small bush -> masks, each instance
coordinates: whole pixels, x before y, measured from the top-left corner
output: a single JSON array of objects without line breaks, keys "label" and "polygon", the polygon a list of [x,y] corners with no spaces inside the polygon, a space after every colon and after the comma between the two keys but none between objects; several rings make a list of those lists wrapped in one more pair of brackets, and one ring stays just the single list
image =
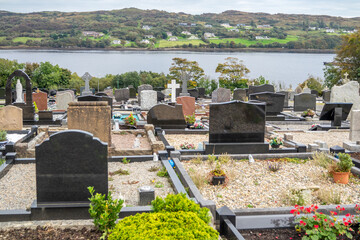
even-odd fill
[{"label": "small bush", "polygon": [[267,162],[268,168],[271,172],[276,172],[280,170],[281,168],[281,162],[273,162],[269,161]]},{"label": "small bush", "polygon": [[209,213],[209,209],[205,208],[202,208],[197,204],[193,201],[187,198],[185,193],[182,193],[178,194],[169,194],[163,199],[159,197],[155,197],[157,198],[151,202],[152,208],[154,212],[177,212],[181,211],[186,212],[192,212],[196,214],[200,219],[204,221],[204,223],[209,224],[211,219],[211,217]]},{"label": "small bush", "polygon": [[320,152],[317,152],[313,154],[313,160],[312,160],[314,164],[322,167],[328,169],[331,164],[333,163],[333,160],[330,158],[324,153]]},{"label": "small bush", "polygon": [[224,153],[226,154],[222,154],[218,157],[218,161],[222,164],[226,164],[228,163],[232,160],[231,158],[228,154]]},{"label": "small bush", "polygon": [[157,176],[162,177],[169,177],[168,173],[165,167],[162,168],[162,169],[158,171]]},{"label": "small bush", "polygon": [[0,158],[0,167],[4,162],[5,164],[5,159]]},{"label": "small bush", "polygon": [[118,170],[114,172],[110,172],[109,174],[110,176],[117,175],[129,175],[130,174],[128,170],[124,170],[120,168],[119,170],[118,168]]},{"label": "small bush", "polygon": [[7,138],[6,139],[7,133],[5,130],[0,130],[0,141],[5,141]]},{"label": "small bush", "polygon": [[207,160],[209,164],[211,164],[215,163],[215,162],[217,159],[218,158],[214,155],[208,155],[208,160]]},{"label": "small bush", "polygon": [[129,161],[126,157],[122,159],[122,163],[125,164],[126,164],[130,163],[130,159]]},{"label": "small bush", "polygon": [[343,153],[338,153],[339,158],[339,162],[337,164],[337,171],[340,172],[349,172],[354,165],[351,158],[349,154]]},{"label": "small bush", "polygon": [[197,213],[180,211],[178,212],[167,212],[147,213],[137,214],[134,216],[130,216],[125,218],[118,223],[109,236],[108,240],[120,240],[124,239],[131,240],[136,240],[140,239],[145,240],[159,239],[163,240],[184,239],[197,239],[218,240],[219,233],[200,219],[196,214]]},{"label": "small bush", "polygon": [[320,201],[322,206],[323,205],[340,204],[341,202],[341,192],[335,189],[332,189],[329,188],[325,189],[320,189],[317,193],[317,197]]},{"label": "small bush", "polygon": [[163,188],[164,186],[165,185],[161,182],[156,182],[155,184],[155,188]]}]

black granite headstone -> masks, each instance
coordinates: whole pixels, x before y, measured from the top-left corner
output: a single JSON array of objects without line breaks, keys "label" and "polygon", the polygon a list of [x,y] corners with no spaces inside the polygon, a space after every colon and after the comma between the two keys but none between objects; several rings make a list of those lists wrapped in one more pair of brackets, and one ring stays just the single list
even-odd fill
[{"label": "black granite headstone", "polygon": [[319,92],[316,90],[312,89],[311,92],[311,94],[315,95],[317,98],[319,96]]},{"label": "black granite headstone", "polygon": [[165,89],[164,87],[154,87],[153,90],[157,91],[161,91]]},{"label": "black granite headstone", "polygon": [[266,92],[275,92],[274,86],[270,84],[262,84],[264,85],[254,86],[249,86],[248,95],[255,93]]},{"label": "black granite headstone", "polygon": [[112,108],[113,104],[113,100],[112,98],[107,96],[108,95],[104,96],[87,95],[83,96],[79,96],[78,99],[77,97],[78,101],[106,101],[111,108]]},{"label": "black granite headstone", "polygon": [[312,94],[308,93],[304,93],[300,94],[295,94],[294,97],[294,111],[305,111],[308,109],[316,110],[316,96]]},{"label": "black granite headstone", "polygon": [[232,102],[210,104],[209,133],[209,143],[233,143],[256,142],[264,142],[265,126],[265,103],[249,103],[238,101],[230,101]]},{"label": "black granite headstone", "polygon": [[323,100],[326,102],[330,102],[331,91],[327,90],[326,90],[322,92]]},{"label": "black granite headstone", "polygon": [[179,105],[171,106],[163,104],[160,104],[155,106],[150,109],[147,115],[147,122],[148,124],[152,124],[156,127],[160,127],[164,129],[183,129],[187,126],[186,125],[185,119],[183,114],[182,105]]},{"label": "black granite headstone", "polygon": [[182,92],[182,88],[176,88],[176,97],[179,97],[181,92]]},{"label": "black granite headstone", "polygon": [[159,102],[164,101],[165,97],[165,94],[160,91],[157,91],[157,101]]},{"label": "black granite headstone", "polygon": [[284,102],[284,107],[287,107],[285,108],[289,107],[289,92],[287,91],[280,91],[276,93],[284,94],[285,95]]},{"label": "black granite headstone", "polygon": [[199,94],[198,89],[188,89],[188,94],[189,92],[190,96],[196,98],[194,99],[198,99],[199,98]]},{"label": "black granite headstone", "polygon": [[103,92],[99,92],[94,95],[96,96],[103,96],[107,97],[109,96],[105,93]]},{"label": "black granite headstone", "polygon": [[93,135],[87,132],[78,130],[69,130],[67,131],[59,132],[52,135],[41,144],[36,146],[36,179],[37,203],[72,202],[87,202],[90,196],[87,187],[93,185],[97,193],[108,194],[108,178],[107,143],[101,142],[98,138],[94,138]]},{"label": "black granite headstone", "polygon": [[266,104],[266,114],[269,115],[276,115],[282,112],[283,110],[284,105],[284,101],[285,95],[283,94],[268,92],[265,92],[261,93],[249,94],[249,100],[254,100],[267,103]]},{"label": "black granite headstone", "polygon": [[198,89],[199,97],[200,98],[204,98],[206,93],[205,88],[196,88]]},{"label": "black granite headstone", "polygon": [[132,87],[129,87],[130,98],[136,98],[136,89]]}]

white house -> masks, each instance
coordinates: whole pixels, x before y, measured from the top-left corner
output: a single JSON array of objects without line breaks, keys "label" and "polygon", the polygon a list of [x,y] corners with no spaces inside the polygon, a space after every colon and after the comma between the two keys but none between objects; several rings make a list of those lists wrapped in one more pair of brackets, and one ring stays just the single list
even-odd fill
[{"label": "white house", "polygon": [[153,27],[146,25],[145,25],[141,28],[144,30],[149,30]]},{"label": "white house", "polygon": [[195,27],[196,25],[196,23],[191,23],[191,27]]},{"label": "white house", "polygon": [[155,37],[152,35],[145,35],[144,37],[148,39],[153,39]]},{"label": "white house", "polygon": [[86,36],[90,36],[96,38],[104,36],[104,34],[102,33],[97,32],[93,31],[84,31],[83,30],[82,35]]},{"label": "white house", "polygon": [[261,29],[265,29],[272,28],[271,25],[257,25],[257,28]]},{"label": "white house", "polygon": [[145,44],[150,44],[150,41],[148,39],[144,39],[139,42]]},{"label": "white house", "polygon": [[328,33],[335,33],[335,30],[333,29],[326,29],[325,32]]},{"label": "white house", "polygon": [[179,26],[187,26],[189,24],[185,23],[179,23]]},{"label": "white house", "polygon": [[178,38],[175,36],[173,36],[169,38],[168,41],[178,41]]},{"label": "white house", "polygon": [[267,36],[255,36],[256,40],[268,40],[271,39]]},{"label": "white house", "polygon": [[188,35],[193,35],[188,31],[182,31],[181,34]]},{"label": "white house", "polygon": [[228,31],[235,32],[239,32],[239,29],[235,28],[231,28],[229,29],[228,30]]},{"label": "white house", "polygon": [[112,44],[121,44],[121,40],[114,40],[113,39]]},{"label": "white house", "polygon": [[212,25],[211,24],[207,24],[203,26],[206,28],[212,28]]},{"label": "white house", "polygon": [[166,32],[167,36],[170,37],[172,36],[172,33],[170,32]]},{"label": "white house", "polygon": [[214,33],[210,33],[206,32],[208,33],[204,33],[204,37],[205,39],[210,38],[215,38],[216,37]]},{"label": "white house", "polygon": [[227,28],[231,27],[229,23],[222,23],[221,26]]},{"label": "white house", "polygon": [[194,35],[193,35],[192,35],[187,39],[192,40],[200,39],[196,36]]}]

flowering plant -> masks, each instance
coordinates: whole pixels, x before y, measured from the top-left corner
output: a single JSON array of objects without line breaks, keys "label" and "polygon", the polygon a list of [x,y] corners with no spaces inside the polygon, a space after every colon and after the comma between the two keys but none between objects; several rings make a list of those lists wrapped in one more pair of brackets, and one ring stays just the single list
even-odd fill
[{"label": "flowering plant", "polygon": [[181,150],[182,149],[195,149],[195,148],[194,144],[191,144],[186,142],[180,145]]},{"label": "flowering plant", "polygon": [[192,127],[192,128],[197,129],[203,129],[204,128],[204,124],[200,122],[195,122],[193,126]]},{"label": "flowering plant", "polygon": [[281,139],[279,136],[279,138],[275,136],[276,137],[272,137],[269,142],[269,143],[271,146],[278,145],[283,145],[282,137]]},{"label": "flowering plant", "polygon": [[125,123],[129,125],[133,125],[132,126],[136,125],[136,119],[132,114],[132,112],[129,116],[124,119]]},{"label": "flowering plant", "polygon": [[295,228],[298,232],[304,231],[306,235],[302,237],[302,240],[318,239],[331,240],[336,240],[338,235],[346,235],[347,238],[352,239],[352,235],[351,232],[355,230],[353,230],[350,225],[355,222],[354,215],[348,214],[341,220],[337,218],[338,213],[340,213],[346,209],[337,205],[336,209],[339,212],[330,211],[331,216],[321,212],[317,212],[318,206],[312,205],[308,208],[301,206],[295,205],[295,209],[291,209],[290,213],[296,216],[302,213],[306,214],[295,220],[297,224]]},{"label": "flowering plant", "polygon": [[194,124],[195,120],[195,114],[191,115],[186,115],[185,118],[186,123],[191,125]]},{"label": "flowering plant", "polygon": [[308,109],[302,113],[302,116],[305,117],[313,117],[315,115],[315,111],[311,109]]}]

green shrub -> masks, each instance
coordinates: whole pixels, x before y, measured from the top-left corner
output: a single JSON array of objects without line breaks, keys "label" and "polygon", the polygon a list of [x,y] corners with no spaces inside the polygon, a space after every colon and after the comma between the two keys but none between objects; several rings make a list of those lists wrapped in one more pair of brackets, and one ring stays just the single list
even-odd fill
[{"label": "green shrub", "polygon": [[199,218],[203,220],[206,224],[210,224],[211,217],[209,213],[209,209],[205,208],[202,208],[197,204],[193,201],[187,198],[185,193],[180,193],[176,195],[174,194],[169,194],[163,199],[159,197],[155,197],[157,198],[151,202],[153,211],[156,212],[177,212],[181,211],[188,212],[192,212],[196,213]]},{"label": "green shrub", "polygon": [[124,201],[119,199],[113,200],[110,191],[106,200],[106,195],[98,193],[94,194],[95,190],[92,186],[89,186],[88,189],[91,195],[89,211],[90,215],[93,219],[94,224],[99,230],[103,232],[102,240],[104,239],[115,226],[115,221],[117,220]]},{"label": "green shrub", "polygon": [[169,176],[167,171],[165,167],[162,168],[162,169],[157,172],[157,176],[162,177],[168,177]]},{"label": "green shrub", "polygon": [[5,163],[5,159],[0,158],[0,166]]},{"label": "green shrub", "polygon": [[339,158],[339,162],[337,162],[337,171],[340,172],[349,172],[354,165],[349,154],[343,153],[338,153]]},{"label": "green shrub", "polygon": [[198,239],[217,240],[219,233],[202,221],[195,213],[179,211],[180,212],[165,212],[149,213],[137,214],[134,216],[130,216],[125,218],[119,222],[108,237],[109,240],[118,240],[125,239],[129,240],[133,239],[136,240],[141,239],[162,240],[185,239]]},{"label": "green shrub", "polygon": [[7,133],[5,130],[0,130],[0,141],[5,141],[7,138],[6,139]]}]

